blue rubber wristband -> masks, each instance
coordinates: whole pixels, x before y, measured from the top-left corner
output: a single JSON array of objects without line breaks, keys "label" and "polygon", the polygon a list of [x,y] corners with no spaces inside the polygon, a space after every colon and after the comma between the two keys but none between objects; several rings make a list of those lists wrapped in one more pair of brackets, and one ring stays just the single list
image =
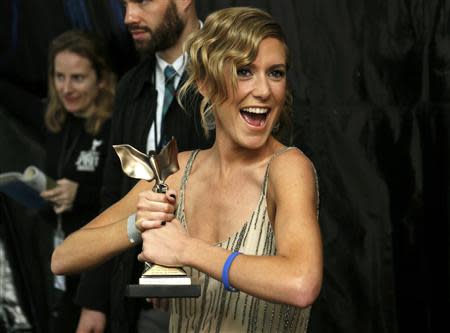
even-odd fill
[{"label": "blue rubber wristband", "polygon": [[229,282],[229,271],[232,263],[236,257],[240,254],[242,254],[239,252],[233,252],[227,258],[223,267],[222,274],[222,282],[226,290],[234,292],[237,292],[238,290],[230,285]]}]

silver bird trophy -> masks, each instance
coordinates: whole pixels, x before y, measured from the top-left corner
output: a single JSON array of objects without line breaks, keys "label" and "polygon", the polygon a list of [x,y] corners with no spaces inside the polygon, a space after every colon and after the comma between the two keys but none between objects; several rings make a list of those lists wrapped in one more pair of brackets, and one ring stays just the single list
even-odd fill
[{"label": "silver bird trophy", "polygon": [[[130,177],[145,180],[150,182],[154,180],[155,184],[152,190],[158,193],[167,193],[168,187],[165,181],[169,176],[179,170],[177,157],[178,151],[176,141],[173,137],[170,142],[157,155],[154,151],[150,151],[147,155],[139,151],[133,147],[125,144],[113,146],[120,159],[122,170]],[[139,284],[132,284],[127,286],[125,294],[129,297],[162,297],[166,298],[181,297],[196,297],[200,296],[200,286],[192,284],[190,279],[182,267],[169,267],[146,262],[144,270],[139,280]]]}]

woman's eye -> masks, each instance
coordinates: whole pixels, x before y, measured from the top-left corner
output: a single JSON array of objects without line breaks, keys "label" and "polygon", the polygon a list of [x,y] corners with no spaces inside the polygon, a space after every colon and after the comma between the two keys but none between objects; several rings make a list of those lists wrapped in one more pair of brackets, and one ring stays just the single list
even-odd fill
[{"label": "woman's eye", "polygon": [[286,74],[284,70],[274,70],[269,73],[269,76],[275,78],[275,79],[279,79],[284,78]]},{"label": "woman's eye", "polygon": [[74,77],[73,75],[73,80],[76,82],[82,82],[84,80],[84,76],[82,75],[75,75]]},{"label": "woman's eye", "polygon": [[237,70],[237,75],[240,77],[247,77],[251,76],[252,73],[251,73],[250,69],[246,68],[241,68]]}]

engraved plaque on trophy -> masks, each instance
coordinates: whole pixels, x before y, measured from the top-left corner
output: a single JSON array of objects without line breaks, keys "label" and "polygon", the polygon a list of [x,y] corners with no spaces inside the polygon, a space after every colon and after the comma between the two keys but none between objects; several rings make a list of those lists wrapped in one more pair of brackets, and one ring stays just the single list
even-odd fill
[{"label": "engraved plaque on trophy", "polygon": [[[156,182],[152,190],[159,193],[166,193],[168,187],[165,181],[169,176],[179,170],[177,157],[178,151],[176,141],[173,137],[172,140],[163,148],[159,154],[151,151],[146,155],[133,147],[125,144],[113,146],[120,159],[122,168],[125,174],[133,178]],[[200,296],[200,286],[192,284],[190,279],[182,267],[169,267],[146,262],[144,270],[139,280],[139,284],[128,285],[126,292],[127,296],[132,297],[196,297]]]}]

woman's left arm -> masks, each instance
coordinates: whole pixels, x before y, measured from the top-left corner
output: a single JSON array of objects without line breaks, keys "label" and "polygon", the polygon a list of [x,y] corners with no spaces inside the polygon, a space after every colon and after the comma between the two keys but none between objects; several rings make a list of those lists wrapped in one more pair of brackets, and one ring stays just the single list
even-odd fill
[{"label": "woman's left arm", "polygon": [[[304,307],[313,303],[320,291],[322,280],[322,245],[317,213],[317,204],[318,200],[315,171],[312,162],[296,149],[281,155],[271,162],[267,198],[269,210],[269,216],[273,218],[273,222],[276,240],[276,255],[270,256],[238,255],[229,269],[229,282],[233,287],[262,299]],[[218,280],[222,280],[222,272],[224,264],[231,252],[188,236],[178,221],[174,220],[163,228],[144,234],[144,252],[138,257],[142,260],[152,261],[161,264],[181,264],[194,267]],[[146,246],[146,244],[161,244],[164,248],[153,246]]]}]

